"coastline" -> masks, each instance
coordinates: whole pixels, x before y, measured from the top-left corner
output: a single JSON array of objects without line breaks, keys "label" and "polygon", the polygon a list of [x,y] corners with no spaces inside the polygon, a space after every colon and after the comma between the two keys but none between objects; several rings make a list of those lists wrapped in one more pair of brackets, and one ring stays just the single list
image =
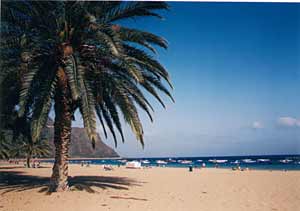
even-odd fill
[{"label": "coastline", "polygon": [[[230,156],[208,157],[174,157],[170,158],[166,157],[135,158],[121,157],[114,157],[92,158],[83,157],[77,158],[75,157],[69,158],[69,164],[76,164],[103,165],[111,165],[115,166],[124,165],[128,161],[136,161],[141,162],[142,166],[147,167],[149,166],[154,167],[158,166],[162,167],[177,168],[189,168],[187,167],[199,168],[203,165],[207,168],[236,169],[241,170],[245,170],[249,169],[254,170],[281,171],[300,171],[300,155],[253,155],[251,156]],[[54,158],[32,158],[31,162],[36,161],[47,163],[51,163],[54,162]],[[18,163],[18,160],[21,164],[26,160],[24,159],[12,159],[10,163]],[[7,162],[0,159],[0,164]]]}]

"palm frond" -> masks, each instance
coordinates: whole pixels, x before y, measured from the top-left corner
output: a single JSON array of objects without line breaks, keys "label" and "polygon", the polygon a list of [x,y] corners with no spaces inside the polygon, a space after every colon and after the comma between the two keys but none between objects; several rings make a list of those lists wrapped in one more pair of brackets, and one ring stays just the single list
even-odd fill
[{"label": "palm frond", "polygon": [[10,151],[11,145],[8,140],[8,136],[4,131],[0,131],[0,159],[7,159],[9,158],[11,154]]},{"label": "palm frond", "polygon": [[137,110],[131,98],[125,93],[121,90],[117,90],[116,93],[116,102],[120,108],[124,117],[124,120],[130,125],[132,130],[136,136],[137,140],[139,140],[142,145],[143,146],[144,146],[143,135],[143,131],[142,124],[141,124]]},{"label": "palm frond", "polygon": [[135,62],[148,71],[157,76],[160,76],[164,78],[172,89],[173,89],[173,87],[170,81],[170,79],[169,75],[167,71],[159,62],[154,59],[149,55],[143,51],[136,48],[132,47],[128,45],[124,45],[124,47],[129,58],[130,59],[134,62]]},{"label": "palm frond", "polygon": [[122,140],[123,143],[124,141],[124,137],[121,124],[119,117],[119,115],[116,107],[114,103],[112,102],[110,97],[106,95],[104,95],[104,99],[106,106],[107,107],[109,112],[110,112],[110,115],[113,121],[121,136]]},{"label": "palm frond", "polygon": [[157,88],[164,93],[175,103],[175,101],[173,97],[167,88],[163,85],[161,81],[155,77],[154,77],[150,75],[144,75],[144,76],[147,80],[148,81]]},{"label": "palm frond", "polygon": [[95,146],[96,136],[96,118],[94,109],[95,107],[95,102],[93,94],[89,84],[84,75],[85,70],[83,66],[79,64],[78,67],[78,78],[81,91],[80,106],[80,110],[82,114],[83,118],[84,126],[86,130],[88,136],[91,141],[93,146]]},{"label": "palm frond", "polygon": [[[91,1],[4,1],[1,5],[1,49],[0,53],[1,78],[6,78],[9,74],[14,73],[16,83],[7,92],[18,92],[19,100],[3,98],[8,105],[5,114],[18,111],[20,119],[31,122],[29,133],[26,127],[22,132],[34,143],[39,140],[41,130],[45,123],[53,102],[60,99],[53,96],[59,92],[55,75],[57,71],[62,70],[67,77],[65,86],[68,90],[72,112],[79,108],[83,118],[84,125],[88,136],[94,147],[96,138],[96,116],[98,116],[106,137],[108,128],[112,135],[116,146],[117,144],[116,129],[124,141],[121,117],[129,124],[137,139],[143,144],[143,129],[138,113],[138,108],[145,112],[153,122],[152,113],[153,109],[144,92],[151,94],[165,107],[164,103],[159,94],[165,94],[174,101],[170,91],[165,87],[165,82],[172,86],[168,72],[152,54],[157,52],[155,47],[168,48],[168,43],[164,38],[152,33],[138,29],[126,27],[125,20],[151,16],[161,18],[160,11],[168,9],[168,4],[164,2],[127,2],[119,1],[115,2]],[[72,51],[68,52],[60,46],[68,46]],[[41,152],[38,148],[36,152]]]},{"label": "palm frond", "polygon": [[145,82],[141,84],[143,88],[144,88],[152,95],[158,100],[163,107],[164,108],[166,108],[165,105],[160,97],[153,86],[148,82],[147,81],[143,81]]},{"label": "palm frond", "polygon": [[26,72],[23,77],[22,82],[19,99],[19,116],[23,116],[25,111],[26,104],[30,94],[30,89],[35,76],[38,71],[38,68],[36,67],[30,68],[29,69],[27,64],[26,64],[22,67],[26,68]]},{"label": "palm frond", "polygon": [[127,18],[141,17],[152,16],[160,18],[162,18],[158,13],[154,12],[151,11],[156,10],[167,9],[170,7],[164,2],[127,2],[127,3],[122,6],[124,7],[117,7],[109,12],[105,17],[104,21],[107,22],[113,22],[119,20],[123,20]]},{"label": "palm frond", "polygon": [[75,101],[76,100],[79,98],[79,92],[78,76],[77,66],[75,60],[73,56],[72,55],[66,58],[65,57],[64,64],[65,65],[64,69],[67,75],[68,79],[68,81],[70,88],[73,100]]},{"label": "palm frond", "polygon": [[96,105],[95,110],[96,108],[96,112],[98,117],[104,133],[106,139],[108,137],[107,134],[104,121],[103,120],[100,107]]},{"label": "palm frond", "polygon": [[43,94],[40,99],[39,98],[33,110],[31,129],[31,134],[33,142],[36,142],[39,138],[42,130],[45,126],[47,122],[49,113],[51,108],[52,102],[55,92],[57,81],[56,75],[54,73],[54,79],[46,81],[41,91]]},{"label": "palm frond", "polygon": [[107,109],[104,105],[100,103],[100,104],[96,106],[98,116],[100,116],[102,114],[107,125],[110,130],[111,134],[113,135],[114,143],[115,143],[115,147],[117,147],[117,140],[116,135],[114,129],[112,120]]},{"label": "palm frond", "polygon": [[168,45],[168,43],[165,39],[154,34],[136,29],[134,29],[123,27],[118,26],[117,28],[120,34],[120,37],[125,41],[127,41],[139,44],[149,49],[153,52],[156,53],[156,52],[155,48],[150,44],[154,44],[166,49],[167,49]]}]

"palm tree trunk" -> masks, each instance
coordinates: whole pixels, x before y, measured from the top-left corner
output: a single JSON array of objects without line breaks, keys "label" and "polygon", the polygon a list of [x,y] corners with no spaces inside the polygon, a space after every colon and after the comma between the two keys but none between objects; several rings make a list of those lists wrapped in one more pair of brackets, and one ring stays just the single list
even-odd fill
[{"label": "palm tree trunk", "polygon": [[28,153],[26,160],[26,167],[29,168],[30,168],[30,161],[31,157]]},{"label": "palm tree trunk", "polygon": [[55,107],[54,105],[55,113],[54,134],[55,156],[55,163],[54,163],[52,175],[50,183],[50,192],[56,192],[65,191],[69,189],[68,182],[68,153],[70,141],[71,133],[72,109],[72,100],[69,88],[67,82],[67,77],[63,69],[59,67],[58,74],[58,86],[55,97]]}]

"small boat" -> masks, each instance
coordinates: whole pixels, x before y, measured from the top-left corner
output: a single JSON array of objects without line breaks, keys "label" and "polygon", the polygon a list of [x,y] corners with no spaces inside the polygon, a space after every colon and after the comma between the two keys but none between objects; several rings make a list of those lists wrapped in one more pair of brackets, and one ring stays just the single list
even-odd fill
[{"label": "small boat", "polygon": [[209,159],[208,161],[212,163],[216,163],[216,159]]},{"label": "small boat", "polygon": [[230,162],[233,164],[239,164],[241,162],[238,160],[233,161],[235,162]]},{"label": "small boat", "polygon": [[126,162],[126,168],[134,169],[138,169],[142,168],[141,163],[137,161],[133,161],[129,162]]},{"label": "small boat", "polygon": [[188,160],[187,160],[183,160],[179,163],[184,164],[191,164],[193,162]]},{"label": "small boat", "polygon": [[203,160],[197,160],[197,162],[203,162]]},{"label": "small boat", "polygon": [[209,162],[214,163],[225,163],[229,160],[220,160],[214,159],[210,159]]},{"label": "small boat", "polygon": [[159,164],[163,164],[163,165],[167,164],[167,162],[162,160],[157,160],[156,163]]},{"label": "small boat", "polygon": [[256,161],[261,162],[270,162],[270,159],[259,159]]},{"label": "small boat", "polygon": [[169,158],[168,161],[170,162],[174,162],[172,163],[176,162],[176,160]]},{"label": "small boat", "polygon": [[225,163],[229,160],[216,160],[216,163]]},{"label": "small boat", "polygon": [[288,159],[284,159],[279,161],[279,162],[284,163],[288,163],[293,161]]},{"label": "small boat", "polygon": [[245,159],[241,160],[245,163],[256,163],[256,161],[255,160],[247,159]]},{"label": "small boat", "polygon": [[143,160],[142,163],[145,164],[150,164],[150,161],[148,160]]}]

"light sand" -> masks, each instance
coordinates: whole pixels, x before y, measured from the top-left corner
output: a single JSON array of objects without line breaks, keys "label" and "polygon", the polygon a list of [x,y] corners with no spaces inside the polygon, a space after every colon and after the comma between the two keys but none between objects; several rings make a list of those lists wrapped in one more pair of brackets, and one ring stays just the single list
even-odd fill
[{"label": "light sand", "polygon": [[[241,211],[246,210],[253,211],[258,210],[283,211],[287,210],[292,211],[300,210],[300,171],[291,171],[287,172],[279,171],[235,171],[220,169],[197,169],[189,173],[187,169],[163,168],[156,168],[136,170],[115,167],[115,171],[103,171],[100,166],[81,167],[77,165],[70,165],[69,173],[72,177],[71,182],[76,183],[77,189],[84,189],[80,191],[71,191],[63,193],[53,193],[49,196],[44,192],[51,173],[51,167],[37,169],[15,168],[6,168],[0,165],[0,210],[11,211],[83,211],[110,210],[121,211],[125,210],[138,211],[145,211],[149,210],[156,211],[166,210],[175,211],[227,211]],[[9,177],[10,181],[5,180]]]}]

